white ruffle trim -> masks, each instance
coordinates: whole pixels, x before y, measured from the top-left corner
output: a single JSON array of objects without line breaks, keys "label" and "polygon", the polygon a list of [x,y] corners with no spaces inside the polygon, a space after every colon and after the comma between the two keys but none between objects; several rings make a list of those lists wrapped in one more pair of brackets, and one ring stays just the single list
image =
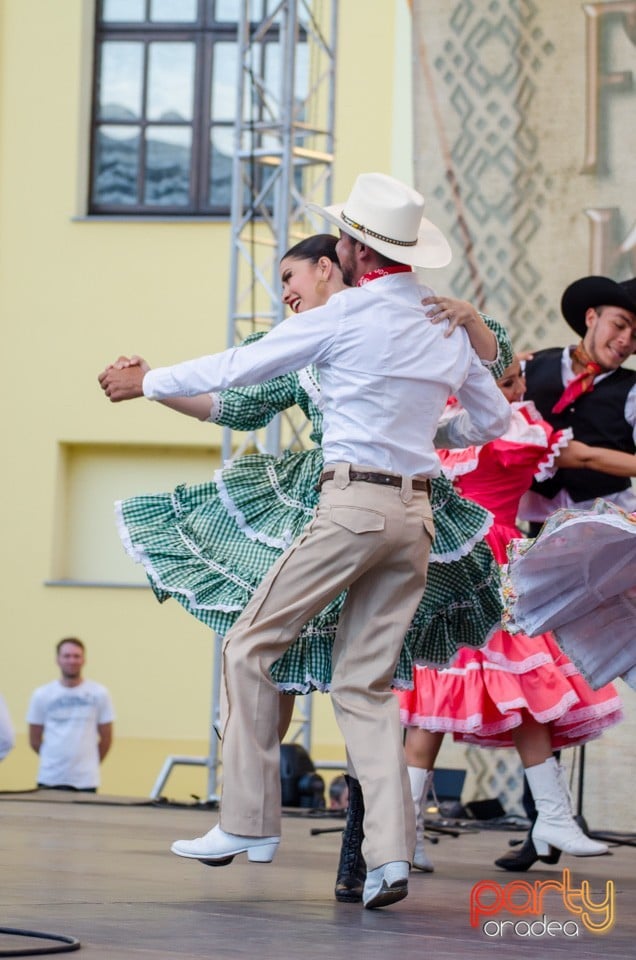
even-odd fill
[{"label": "white ruffle trim", "polygon": [[[545,423],[541,418],[534,404],[528,401],[511,404],[511,419],[509,428],[499,440],[520,445],[530,445],[540,447],[547,447],[548,445]],[[530,421],[525,417],[523,410],[529,415]]]},{"label": "white ruffle trim", "polygon": [[[136,562],[142,564],[148,577],[157,588],[169,594],[179,594],[186,598],[192,610],[205,610],[229,613],[240,611],[244,608],[245,603],[227,604],[223,603],[213,604],[204,604],[197,601],[195,593],[190,589],[166,584],[150,559],[145,549],[133,543],[129,530],[123,518],[121,507],[122,501],[116,501],[115,506],[116,521],[120,538],[129,556]],[[254,592],[254,588],[248,583],[214,562],[202,556],[196,545],[177,528],[178,534],[191,552],[197,559],[211,570],[222,575],[245,591],[251,596]]]},{"label": "white ruffle trim", "polygon": [[[461,647],[455,651],[452,657],[443,662],[435,661],[422,657],[413,657],[414,670],[423,669],[435,670],[441,672],[445,670],[451,672],[454,670],[453,665],[459,657],[460,653],[466,649],[466,647]],[[473,650],[482,649],[496,632],[503,628],[501,623],[497,623],[489,630],[482,643],[477,647],[471,646],[469,649]]]},{"label": "white ruffle trim", "polygon": [[489,512],[482,525],[471,538],[454,550],[443,553],[436,552],[434,548],[434,540],[429,557],[429,563],[433,563],[448,564],[464,558],[472,551],[475,546],[484,540],[494,521],[493,515]]},{"label": "white ruffle trim", "polygon": [[489,670],[498,670],[517,675],[524,674],[544,666],[556,664],[553,658],[548,652],[543,651],[534,653],[522,660],[512,660],[505,656],[502,652],[487,649],[482,651],[487,660],[482,664],[477,664],[478,667]]},{"label": "white ruffle trim", "polygon": [[[534,654],[521,661],[512,661],[501,654],[484,648],[487,641],[479,648],[486,659],[482,661],[469,661],[465,666],[457,667],[450,665],[439,668],[439,672],[464,677],[471,673],[480,672],[485,670],[500,671],[517,675],[521,675],[537,669],[543,666],[553,665],[554,661],[548,653],[542,652]],[[500,625],[490,632],[489,637],[501,627]],[[418,661],[415,669],[420,669],[422,665]]]},{"label": "white ruffle trim", "polygon": [[[522,711],[530,709],[525,697],[521,696],[510,701],[496,704],[497,709],[501,711],[501,718],[489,723],[484,723],[483,714],[476,713],[462,719],[442,716],[427,716],[401,709],[400,718],[403,726],[417,727],[435,732],[452,732],[470,736],[483,742],[484,746],[502,747],[507,746],[494,739],[487,743],[488,739],[508,732],[522,724],[523,718]],[[550,723],[567,714],[570,708],[578,702],[578,698],[573,691],[567,691],[556,705],[547,711],[531,712],[535,720],[542,724]]]},{"label": "white ruffle trim", "polygon": [[[567,428],[560,432],[557,440],[549,441],[546,427],[533,403],[529,401],[511,404],[512,414],[509,429],[494,443],[506,443],[544,448],[548,451],[546,458],[539,464],[534,475],[537,481],[551,478],[559,467],[554,463],[560,452],[573,438],[572,430]],[[447,453],[448,459],[442,462],[442,471],[451,481],[477,470],[481,446],[473,446],[462,450],[452,450]],[[529,422],[523,411],[530,416],[533,422]]]},{"label": "white ruffle trim", "polygon": [[567,727],[573,724],[581,725],[585,723],[587,727],[593,728],[594,723],[606,717],[613,716],[617,717],[616,722],[623,717],[623,707],[621,699],[618,695],[600,703],[587,704],[583,703],[579,706],[576,706],[560,719],[554,722],[556,727],[561,725]]},{"label": "white ruffle trim", "polygon": [[216,422],[219,418],[222,411],[222,397],[217,393],[211,393],[210,396],[211,403],[210,412],[207,418],[207,422]]},{"label": "white ruffle trim", "polygon": [[[449,461],[443,461],[441,468],[444,475],[451,481],[472,472],[477,469],[479,461],[479,454],[482,448],[473,446],[463,451],[464,457],[459,456]],[[453,455],[454,451],[449,451]]]},{"label": "white ruffle trim", "polygon": [[321,683],[311,675],[306,677],[305,682],[277,682],[278,692],[290,694],[298,694],[302,695],[311,693],[314,690],[318,692],[325,693],[329,692],[330,684]]},{"label": "white ruffle trim", "polygon": [[547,458],[541,461],[538,465],[534,475],[535,480],[540,481],[551,478],[556,472],[559,464],[555,465],[555,461],[558,457],[561,451],[568,446],[569,442],[573,439],[573,432],[571,428],[566,428],[559,432],[559,438],[552,443]]},{"label": "white ruffle trim", "polygon": [[123,545],[128,555],[136,562],[141,562],[139,549],[134,546],[127,526],[123,518],[122,504],[122,500],[116,500],[114,506],[116,522],[118,532]]},{"label": "white ruffle trim", "polygon": [[298,377],[300,385],[305,391],[318,409],[323,411],[324,405],[324,401],[316,371],[313,366],[302,368],[298,373]]},{"label": "white ruffle trim", "polygon": [[[291,530],[286,530],[281,537],[273,537],[255,529],[248,523],[246,517],[233,501],[230,496],[222,476],[222,469],[217,469],[213,477],[221,500],[228,514],[236,523],[241,532],[249,539],[263,543],[268,546],[282,550],[286,550],[294,540],[294,536]],[[293,505],[302,508],[302,504],[294,503]]]},{"label": "white ruffle trim", "polygon": [[[277,682],[277,687],[279,692],[289,694],[299,694],[304,695],[316,691],[322,693],[328,693],[331,688],[331,684],[319,682],[313,675],[308,675],[303,682]],[[394,678],[391,685],[392,689],[398,691],[407,691],[412,689],[412,683],[408,684],[404,681]]]}]

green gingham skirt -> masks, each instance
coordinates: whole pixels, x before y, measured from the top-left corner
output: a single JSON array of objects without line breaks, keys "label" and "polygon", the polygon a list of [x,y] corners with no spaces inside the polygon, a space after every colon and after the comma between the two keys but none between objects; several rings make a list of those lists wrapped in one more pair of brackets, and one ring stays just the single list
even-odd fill
[{"label": "green gingham skirt", "polygon": [[[142,564],[160,603],[173,596],[185,609],[222,636],[229,630],[274,562],[310,520],[318,499],[317,483],[323,466],[320,447],[278,457],[262,454],[247,455],[230,462],[216,472],[213,482],[179,486],[171,493],[150,494],[116,502],[119,533],[130,556]],[[427,587],[405,639],[394,681],[396,688],[411,688],[414,663],[448,666],[461,646],[480,647],[499,623],[502,614],[498,567],[483,538],[493,519],[482,507],[457,495],[448,479],[441,477],[433,481],[431,499],[436,533],[430,560]],[[328,690],[331,676],[331,649],[344,597],[343,593],[305,625],[298,639],[274,665],[270,674],[281,690],[297,693]]]}]

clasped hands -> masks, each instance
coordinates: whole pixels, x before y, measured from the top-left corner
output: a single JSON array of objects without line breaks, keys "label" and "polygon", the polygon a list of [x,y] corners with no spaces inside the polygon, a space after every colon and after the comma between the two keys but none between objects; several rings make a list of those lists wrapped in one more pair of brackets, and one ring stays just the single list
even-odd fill
[{"label": "clasped hands", "polygon": [[103,372],[99,374],[98,380],[107,397],[113,402],[118,402],[143,396],[143,380],[145,373],[151,369],[148,364],[141,356],[133,355],[131,357],[121,356],[113,363],[107,366]]}]

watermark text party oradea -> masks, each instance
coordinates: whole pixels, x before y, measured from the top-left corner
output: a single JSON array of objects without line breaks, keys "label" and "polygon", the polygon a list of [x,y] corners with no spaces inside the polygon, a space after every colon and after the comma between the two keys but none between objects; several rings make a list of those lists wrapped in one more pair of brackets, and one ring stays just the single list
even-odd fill
[{"label": "watermark text party oradea", "polygon": [[[592,894],[590,882],[584,879],[578,887],[573,884],[570,870],[566,868],[562,873],[563,877],[533,882],[516,880],[503,885],[495,881],[480,881],[471,887],[470,900],[470,922],[472,927],[481,927],[483,933],[490,938],[498,938],[508,935],[527,937],[560,937],[577,938],[584,929],[596,934],[606,934],[615,923],[615,885],[613,881],[606,881],[604,891],[599,894]],[[562,904],[573,917],[559,921],[550,919],[545,910],[556,903],[555,897],[560,898]],[[500,914],[511,914],[517,919],[503,919]]]}]

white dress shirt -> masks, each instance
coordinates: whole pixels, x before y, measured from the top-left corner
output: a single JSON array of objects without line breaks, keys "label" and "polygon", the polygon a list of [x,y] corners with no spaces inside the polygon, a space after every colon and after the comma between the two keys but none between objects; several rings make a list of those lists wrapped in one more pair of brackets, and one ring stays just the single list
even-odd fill
[{"label": "white dress shirt", "polygon": [[146,373],[143,383],[144,395],[151,399],[188,396],[254,383],[315,363],[319,370],[324,412],[322,449],[325,463],[349,462],[409,476],[438,476],[441,467],[432,442],[449,395],[455,394],[466,412],[453,427],[453,446],[485,443],[506,431],[510,417],[509,405],[476,355],[463,328],[444,338],[447,323],[431,324],[420,302],[433,291],[418,285],[414,272],[389,275],[333,295],[327,304],[285,320],[256,343]]}]

